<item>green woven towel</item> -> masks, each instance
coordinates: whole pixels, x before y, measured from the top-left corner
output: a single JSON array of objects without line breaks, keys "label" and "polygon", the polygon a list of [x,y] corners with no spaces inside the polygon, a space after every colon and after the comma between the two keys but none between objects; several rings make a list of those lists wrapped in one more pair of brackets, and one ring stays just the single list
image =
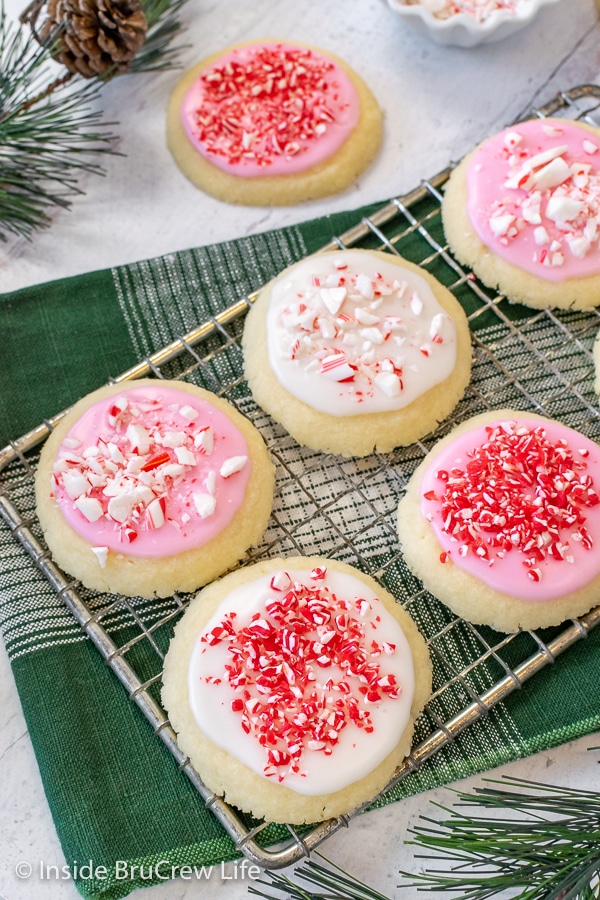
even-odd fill
[{"label": "green woven towel", "polygon": [[[68,863],[92,860],[101,876],[75,880],[83,895],[114,899],[188,865],[207,866],[237,856],[231,840],[212,816],[125,691],[26,555],[5,524],[0,527],[0,623],[56,828]],[[317,249],[370,211],[362,210],[267,234],[46,284],[0,296],[1,365],[0,370],[0,448],[49,417],[264,282],[293,261]],[[600,678],[600,628],[492,711],[485,723],[477,723],[391,792],[384,802],[479,771],[593,731],[600,726],[600,703],[595,686]],[[389,457],[390,466],[382,477],[380,461],[341,466],[298,451],[295,464],[303,478],[303,504],[283,485],[275,514],[306,552],[328,553],[332,546],[331,528],[361,530],[364,509],[351,495],[322,522],[312,506],[311,496],[333,490],[335,479],[353,479],[365,504],[380,511],[380,520],[360,547],[360,560],[374,570],[383,569],[387,585],[405,602],[425,632],[444,631],[445,612],[441,605],[411,598],[418,586],[395,557],[391,521],[401,484],[418,458],[411,450]],[[585,420],[586,404],[564,396],[530,363],[522,365],[515,324],[535,343],[562,346],[565,328],[576,323],[580,340],[592,342],[592,323],[584,314],[551,322],[518,309],[500,317],[483,309],[472,321],[477,349],[474,385],[466,403],[473,405],[484,388],[498,398],[498,405],[518,401],[525,384],[529,397],[540,391],[548,401],[546,411],[575,425]],[[483,690],[504,673],[503,669],[534,650],[525,635],[441,701],[420,726],[419,739],[470,700],[470,692]],[[473,651],[470,631],[450,632],[437,643],[436,678],[440,684],[452,677],[441,660],[459,661]],[[32,492],[18,465],[0,474],[0,483],[25,517],[34,517]],[[131,615],[117,607],[106,620],[106,627],[123,643],[136,633]],[[235,352],[207,365],[206,379],[230,377],[241,363]],[[242,385],[236,397],[279,449],[287,441],[246,401]],[[408,233],[397,242],[401,252],[419,261],[430,252],[417,234]],[[561,356],[561,377],[572,382],[589,362],[571,353]],[[150,676],[156,661],[138,644],[127,657],[143,677]],[[151,623],[165,610],[141,603],[134,611]],[[446,284],[452,277],[438,259],[430,267]],[[458,292],[470,313],[479,308],[469,291]],[[164,650],[171,629],[158,628],[155,641]],[[578,397],[591,390],[591,375],[578,380]],[[587,433],[598,439],[598,422]],[[500,363],[489,360],[489,345]],[[99,601],[82,593],[92,606]],[[286,552],[283,538],[276,552]]]}]

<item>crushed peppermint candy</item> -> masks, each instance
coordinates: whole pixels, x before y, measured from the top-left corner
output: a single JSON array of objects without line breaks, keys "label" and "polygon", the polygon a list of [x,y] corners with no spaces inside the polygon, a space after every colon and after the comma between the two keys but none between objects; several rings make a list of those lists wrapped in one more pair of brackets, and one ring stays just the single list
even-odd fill
[{"label": "crushed peppermint candy", "polygon": [[243,498],[249,466],[246,442],[230,420],[204,401],[188,400],[188,396],[169,388],[137,388],[96,404],[85,412],[62,443],[53,465],[52,490],[65,516],[75,529],[93,542],[92,550],[101,566],[105,567],[108,549],[126,550],[133,555],[165,555],[183,550],[188,546],[199,546],[227,523]]},{"label": "crushed peppermint candy", "polygon": [[472,18],[479,24],[483,23],[493,14],[502,12],[514,15],[519,7],[525,7],[530,4],[530,0],[402,0],[406,6],[420,5],[427,9],[435,18],[446,20],[456,15],[463,14]]},{"label": "crushed peppermint candy", "polygon": [[272,170],[283,160],[295,160],[310,152],[314,144],[329,144],[340,127],[354,126],[355,92],[344,72],[331,60],[309,48],[273,43],[236,48],[204,70],[186,97],[182,111],[184,126],[201,152],[218,165],[231,168],[249,164],[259,171]]},{"label": "crushed peppermint candy", "polygon": [[359,595],[339,597],[326,583],[327,569],[319,565],[310,574],[310,579],[294,580],[288,572],[278,571],[270,579],[268,596],[263,606],[241,626],[236,612],[230,611],[200,637],[203,654],[216,645],[226,645],[227,661],[224,673],[200,676],[207,685],[225,683],[231,690],[230,709],[239,719],[239,728],[246,734],[253,736],[263,749],[263,774],[282,783],[289,774],[303,774],[303,759],[309,750],[327,757],[333,755],[343,729],[354,728],[368,734],[374,730],[371,711],[384,700],[396,700],[402,696],[402,688],[393,672],[382,667],[382,661],[396,653],[396,644],[383,638],[377,639],[374,629],[380,618],[377,610],[378,600],[369,601]]},{"label": "crushed peppermint candy", "polygon": [[600,268],[600,154],[600,138],[573,123],[535,120],[523,123],[494,137],[478,149],[468,170],[469,214],[474,227],[484,243],[491,244],[500,255],[522,268],[546,279],[559,280],[596,273]]},{"label": "crushed peppermint candy", "polygon": [[271,363],[281,383],[294,394],[312,406],[337,415],[365,412],[401,408],[449,375],[456,359],[456,327],[450,315],[441,307],[426,281],[409,270],[363,252],[346,251],[342,255],[327,254],[299,265],[289,281],[283,280],[273,288],[269,318],[269,350]]},{"label": "crushed peppermint candy", "polygon": [[[541,563],[546,559],[573,564],[572,545],[578,544],[587,551],[592,550],[594,541],[586,526],[588,512],[600,502],[587,463],[588,449],[573,449],[565,438],[549,439],[544,425],[535,427],[515,421],[485,427],[487,440],[467,453],[468,462],[435,471],[435,480],[441,487],[425,491],[424,501],[440,503],[441,531],[458,544],[457,556],[478,559],[489,566],[511,554],[519,554],[528,579],[535,584],[542,580]],[[451,557],[451,551],[445,550],[439,560],[445,564]]]}]

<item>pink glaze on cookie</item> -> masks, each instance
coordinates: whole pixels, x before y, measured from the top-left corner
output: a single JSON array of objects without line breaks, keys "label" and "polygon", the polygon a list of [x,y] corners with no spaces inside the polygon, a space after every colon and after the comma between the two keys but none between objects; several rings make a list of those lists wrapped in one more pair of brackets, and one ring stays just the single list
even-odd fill
[{"label": "pink glaze on cookie", "polygon": [[437,454],[424,473],[421,484],[421,512],[431,524],[441,548],[440,561],[452,563],[501,593],[533,601],[562,597],[583,587],[600,574],[600,503],[594,485],[600,479],[600,447],[576,431],[554,422],[520,418],[480,427],[459,436]]},{"label": "pink glaze on cookie", "polygon": [[395,748],[408,722],[414,689],[414,671],[410,646],[399,624],[369,587],[351,574],[317,566],[311,572],[293,569],[262,576],[231,590],[197,639],[189,668],[190,706],[198,724],[211,740],[261,775],[303,794],[311,795],[336,792],[369,773]]},{"label": "pink glaze on cookie", "polygon": [[345,416],[402,409],[450,376],[456,364],[457,348],[455,323],[438,301],[427,281],[414,271],[365,252],[348,250],[342,253],[332,252],[304,260],[272,286],[267,323],[267,338],[270,364],[280,383],[292,394],[312,407],[333,416]]},{"label": "pink glaze on cookie", "polygon": [[128,388],[91,406],[72,427],[63,441],[54,465],[53,491],[64,517],[74,530],[89,542],[103,566],[108,550],[136,557],[165,557],[203,546],[226,527],[242,504],[251,469],[245,438],[225,414],[200,397],[157,383],[157,387],[149,386]]},{"label": "pink glaze on cookie", "polygon": [[493,137],[477,150],[468,168],[467,178],[469,218],[480,240],[503,259],[532,274],[549,281],[556,282],[598,274],[600,269],[600,138],[567,121],[534,120],[521,123]]},{"label": "pink glaze on cookie", "polygon": [[244,177],[301,173],[329,158],[342,146],[358,122],[360,105],[356,90],[343,70],[333,61],[313,50],[282,43],[265,43],[234,48],[209,66],[200,74],[183,100],[181,113],[184,129],[195,148],[212,163],[227,172]]}]

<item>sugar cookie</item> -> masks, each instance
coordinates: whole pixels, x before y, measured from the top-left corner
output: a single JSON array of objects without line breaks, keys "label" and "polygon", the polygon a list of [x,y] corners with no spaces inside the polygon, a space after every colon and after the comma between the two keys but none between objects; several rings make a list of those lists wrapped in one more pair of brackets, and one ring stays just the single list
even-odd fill
[{"label": "sugar cookie", "polygon": [[171,97],[167,113],[167,145],[182,173],[202,190],[220,200],[245,205],[290,205],[343,191],[354,183],[375,157],[382,139],[382,115],[375,99],[363,80],[342,60],[328,52],[311,47],[270,40],[229,47],[202,60],[182,77]]},{"label": "sugar cookie", "polygon": [[595,488],[600,481],[600,447],[582,434],[555,421],[531,414],[508,409],[485,413],[463,422],[432,449],[411,478],[398,509],[398,529],[405,560],[427,589],[460,616],[476,624],[487,624],[502,632],[548,627],[585,613],[598,603],[600,584],[600,504]]},{"label": "sugar cookie", "polygon": [[255,400],[302,445],[346,456],[363,456],[375,450],[385,451],[414,442],[432,430],[450,414],[462,396],[470,377],[471,361],[470,335],[465,314],[452,294],[424,270],[390,253],[349,249],[314,255],[291,267],[263,289],[246,319],[243,342],[246,376]]},{"label": "sugar cookie", "polygon": [[37,513],[55,562],[92,589],[149,597],[196,589],[235,564],[262,535],[270,516],[275,471],[258,430],[227,402],[192,384],[145,379],[101,388],[79,401],[58,425],[43,448],[36,476]]},{"label": "sugar cookie", "polygon": [[408,613],[374,580],[346,564],[324,558],[274,559],[235,571],[199,592],[178,624],[165,660],[162,698],[181,746],[208,787],[236,807],[270,821],[295,823],[314,822],[344,814],[375,797],[387,784],[396,768],[410,751],[414,723],[431,692],[431,666],[426,644]]},{"label": "sugar cookie", "polygon": [[509,300],[537,308],[588,308],[600,304],[600,130],[580,122],[537,119],[520,123],[486,141],[463,159],[452,173],[446,186],[442,206],[443,225],[450,248],[460,262],[469,266],[485,284],[504,293]]}]

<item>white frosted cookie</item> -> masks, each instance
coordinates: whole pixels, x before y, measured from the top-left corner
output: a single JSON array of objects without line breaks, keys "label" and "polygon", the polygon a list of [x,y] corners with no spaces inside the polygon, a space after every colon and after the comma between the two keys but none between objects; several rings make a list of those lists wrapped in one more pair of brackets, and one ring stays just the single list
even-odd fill
[{"label": "white frosted cookie", "polygon": [[261,537],[270,517],[274,485],[274,469],[262,438],[252,424],[224,400],[196,386],[182,382],[144,379],[100,388],[78,402],[53,431],[42,450],[35,481],[37,512],[48,546],[56,563],[88,587],[98,590],[146,597],[171,595],[175,591],[192,591],[233,566]]},{"label": "white frosted cookie", "polygon": [[464,311],[452,294],[426,271],[392,254],[374,251],[332,251],[312,256],[286,269],[261,291],[245,322],[243,345],[246,377],[255,400],[302,445],[346,456],[364,456],[375,450],[384,452],[416,441],[432,430],[453,411],[469,382],[471,367],[470,333]]},{"label": "white frosted cookie", "polygon": [[442,206],[443,225],[450,249],[461,263],[471,267],[484,284],[504,293],[511,302],[519,302],[534,308],[565,308],[582,309],[600,305],[600,130],[579,122],[554,119],[536,119],[517,124],[484,142],[462,160],[452,173],[446,186]]},{"label": "white frosted cookie", "polygon": [[382,115],[374,96],[361,78],[342,60],[328,52],[307,46],[271,40],[231,46],[202,60],[181,78],[170,99],[167,112],[167,145],[183,174],[204,192],[226,202],[256,206],[289,205],[338,193],[349,187],[374,159],[382,140]]},{"label": "white frosted cookie", "polygon": [[600,505],[596,489],[600,481],[600,447],[580,433],[551,419],[507,409],[482,414],[464,422],[434,447],[411,477],[398,509],[398,533],[407,564],[429,590],[459,616],[476,624],[485,624],[506,633],[557,625],[569,618],[585,614],[600,601]]},{"label": "white frosted cookie", "polygon": [[399,764],[410,751],[414,720],[420,713],[431,692],[431,666],[426,644],[408,613],[374,580],[346,564],[327,559],[301,557],[266,561],[236,571],[200,591],[178,624],[165,660],[162,699],[182,748],[210,790],[240,809],[271,821],[299,824],[319,821],[346,813],[375,797],[386,785]]}]

